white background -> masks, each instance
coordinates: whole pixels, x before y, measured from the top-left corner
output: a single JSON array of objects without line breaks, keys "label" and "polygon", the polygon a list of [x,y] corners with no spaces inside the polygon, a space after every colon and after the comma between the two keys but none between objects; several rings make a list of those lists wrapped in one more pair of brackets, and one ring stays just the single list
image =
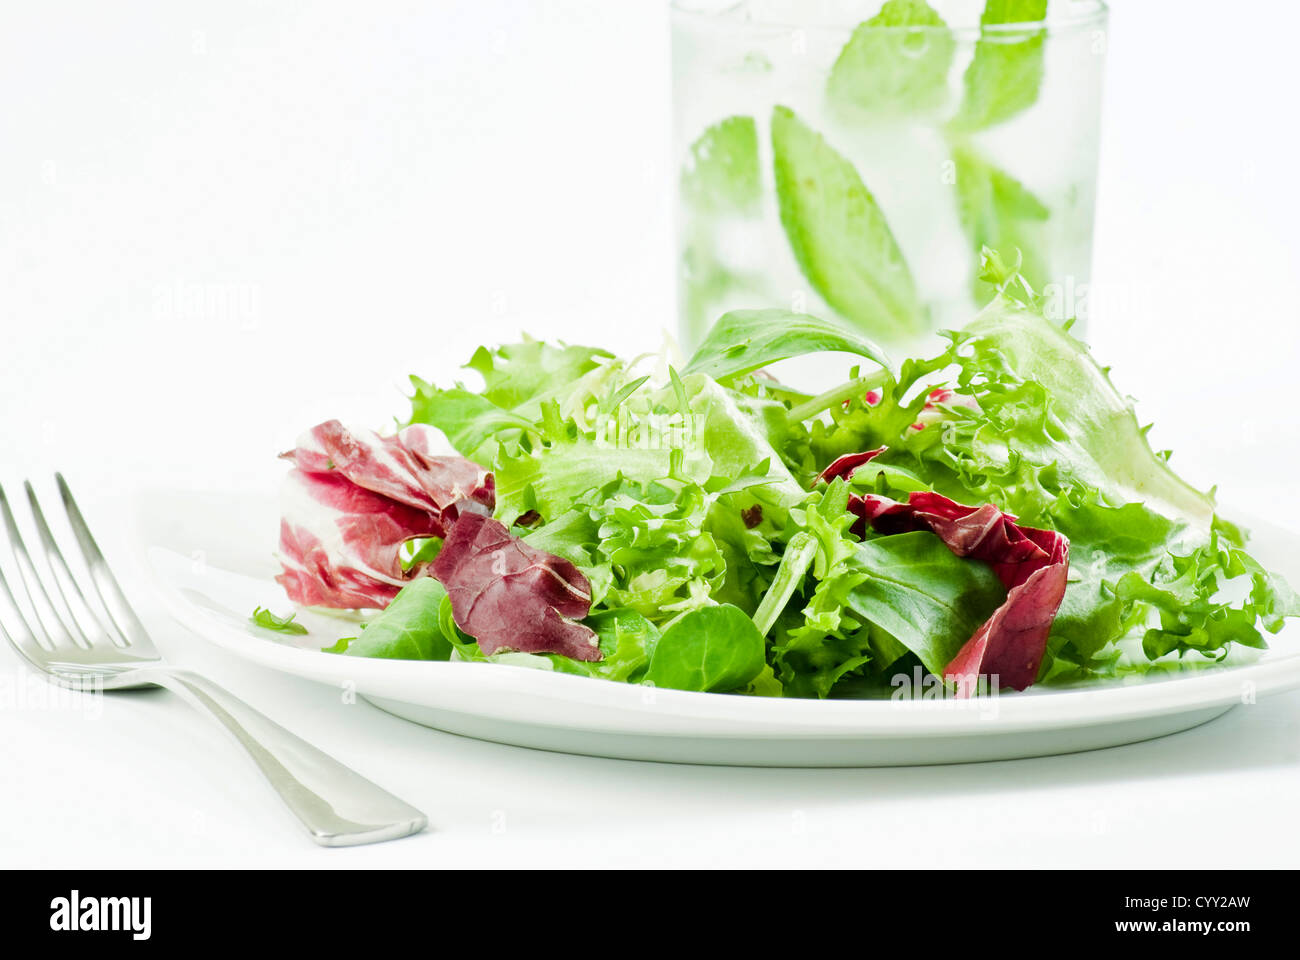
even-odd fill
[{"label": "white background", "polygon": [[[331,416],[380,424],[401,410],[405,375],[450,378],[476,345],[529,332],[631,352],[657,348],[673,316],[667,11],[661,2],[440,2],[6,3],[0,18],[0,470],[6,487],[61,467],[104,524],[119,495],[150,487],[272,490],[282,469],[272,457],[303,427]],[[976,865],[1298,865],[1294,798],[1300,790],[1300,694],[1281,696],[1175,738],[1084,755],[946,769],[814,771],[693,768],[552,755],[456,738],[339,702],[337,691],[235,664],[160,616],[148,617],[161,646],[429,812],[435,829],[417,838],[356,850],[319,851],[304,838],[217,727],[165,693],[109,698],[95,716],[10,696],[0,707],[0,865]],[[1282,1],[1252,6],[1250,23],[1233,24],[1221,4],[1118,1],[1112,11],[1095,255],[1094,348],[1189,478],[1259,512],[1295,501],[1300,439],[1293,380],[1300,354],[1300,208],[1295,175],[1299,9]],[[14,656],[0,649],[0,669],[10,694],[26,681]],[[150,585],[133,581],[127,588],[146,604]]]}]

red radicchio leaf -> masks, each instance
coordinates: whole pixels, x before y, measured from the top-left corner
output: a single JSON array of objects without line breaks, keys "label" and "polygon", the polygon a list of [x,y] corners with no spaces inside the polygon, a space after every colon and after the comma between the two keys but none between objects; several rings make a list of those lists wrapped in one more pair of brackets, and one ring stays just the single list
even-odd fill
[{"label": "red radicchio leaf", "polygon": [[884,451],[887,447],[883,447],[858,453],[844,455],[836,459],[820,474],[818,479],[828,482],[841,477],[847,480],[852,474],[856,468],[866,463]]},{"label": "red radicchio leaf", "polygon": [[[1044,654],[1051,626],[1065,594],[1069,547],[1067,537],[1055,531],[1017,526],[1014,516],[1004,513],[991,503],[976,507],[961,505],[934,492],[912,492],[905,503],[874,495],[850,495],[849,510],[860,518],[853,531],[863,534],[868,523],[878,532],[887,534],[930,529],[957,555],[988,562],[1008,592],[1006,599],[943,670],[945,679],[956,683],[958,697],[971,695],[980,676],[996,678],[1001,685],[1021,691],[1034,683]],[[881,451],[855,455],[869,460]],[[852,473],[852,466],[837,475]],[[849,457],[842,457],[830,469]]]},{"label": "red radicchio leaf", "polygon": [[433,428],[420,424],[410,425],[395,436],[385,438],[367,430],[350,430],[335,419],[317,425],[300,438],[297,447],[281,456],[294,462],[299,469],[311,472],[338,472],[356,485],[403,504],[429,513],[438,523],[440,537],[458,510],[467,508],[490,514],[495,505],[494,477],[472,461],[458,456],[433,456],[432,447],[437,435]]},{"label": "red radicchio leaf", "polygon": [[588,662],[602,659],[595,632],[577,621],[589,613],[591,601],[590,582],[571,562],[529,546],[496,520],[474,513],[463,513],[456,519],[433,565],[433,573],[448,592],[456,625],[475,638],[485,655],[507,650],[531,653],[551,652]]},{"label": "red radicchio leaf", "polygon": [[999,678],[1001,684],[1021,691],[1035,682],[1055,615],[1064,597],[1068,564],[1068,540],[1055,532],[1026,529],[1022,532],[1043,535],[1041,546],[1047,558],[1021,582],[1010,588],[1006,600],[962,648],[944,670],[945,679],[955,682],[959,696],[970,696],[979,677]]},{"label": "red radicchio leaf", "polygon": [[283,485],[279,557],[284,571],[277,578],[293,603],[347,608],[384,607],[408,580],[424,572],[423,567],[404,572],[400,560],[400,545],[414,537],[437,535],[442,526],[430,515],[356,486],[340,474],[291,471]]},{"label": "red radicchio leaf", "polygon": [[467,512],[490,512],[494,504],[493,477],[477,465],[460,457],[439,457],[431,455],[432,428],[413,424],[394,437],[382,438],[369,431],[348,431],[337,421],[328,421],[310,430],[285,457],[296,464],[284,481],[279,557],[284,571],[277,579],[294,603],[344,608],[385,607],[407,582],[426,573],[427,563],[403,570],[400,546],[413,538],[446,536],[450,523]]}]

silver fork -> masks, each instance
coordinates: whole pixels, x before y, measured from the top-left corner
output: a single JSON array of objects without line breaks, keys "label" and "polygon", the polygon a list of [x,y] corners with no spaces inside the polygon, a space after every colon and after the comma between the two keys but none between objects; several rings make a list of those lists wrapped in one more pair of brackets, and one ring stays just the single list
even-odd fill
[{"label": "silver fork", "polygon": [[205,678],[165,663],[126,599],[94,539],[61,473],[55,476],[65,511],[107,618],[97,616],[73,576],[51,532],[30,482],[24,483],[40,544],[63,609],[58,610],[31,560],[2,487],[0,491],[0,508],[14,558],[37,622],[30,625],[0,569],[0,632],[27,661],[57,684],[80,689],[117,690],[162,685],[214,716],[242,744],[293,813],[301,820],[317,843],[327,846],[347,846],[400,838],[420,831],[428,824],[425,815],[324,753]]}]

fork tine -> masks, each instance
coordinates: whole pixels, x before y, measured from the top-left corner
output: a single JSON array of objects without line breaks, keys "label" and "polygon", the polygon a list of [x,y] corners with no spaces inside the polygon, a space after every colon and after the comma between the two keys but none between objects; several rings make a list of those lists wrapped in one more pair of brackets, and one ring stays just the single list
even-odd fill
[{"label": "fork tine", "polygon": [[56,473],[55,478],[69,521],[90,573],[93,584],[111,620],[127,643],[147,645],[152,643],[143,625],[128,602],[118,582],[112,573],[83,516],[62,473]]},{"label": "fork tine", "polygon": [[62,645],[71,645],[86,648],[90,645],[84,638],[75,639],[56,611],[32,563],[16,523],[6,495],[0,486],[0,507],[10,542],[11,549],[28,597],[40,626],[44,629],[46,639],[51,647],[56,648]]},{"label": "fork tine", "polygon": [[[47,649],[38,639],[36,634],[32,631],[8,584],[2,569],[0,569],[0,634],[22,655],[36,666],[41,667],[41,652],[53,652],[52,648]],[[4,503],[4,512],[9,513],[2,486],[0,487],[0,503]]]},{"label": "fork tine", "polygon": [[72,574],[49,527],[32,484],[28,481],[24,484],[40,542],[55,582],[56,588],[63,601],[72,622],[91,647],[101,641],[123,646],[127,645],[125,639],[119,642],[101,619],[90,606]]}]

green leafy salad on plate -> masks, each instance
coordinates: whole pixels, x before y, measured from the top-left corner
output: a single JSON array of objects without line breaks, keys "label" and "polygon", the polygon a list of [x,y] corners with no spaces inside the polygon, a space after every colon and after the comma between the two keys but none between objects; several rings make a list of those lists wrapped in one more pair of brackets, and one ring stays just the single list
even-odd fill
[{"label": "green leafy salad on plate", "polygon": [[[737,311],[722,317],[691,359],[678,367],[623,359],[598,348],[533,341],[477,350],[467,365],[483,387],[435,386],[416,377],[406,426],[388,437],[329,421],[309,430],[290,453],[282,500],[279,582],[297,605],[377,611],[328,650],[344,656],[514,664],[605,680],[693,691],[810,698],[871,695],[900,673],[925,672],[958,696],[1153,670],[1174,661],[1214,663],[1236,648],[1260,648],[1300,607],[1289,587],[1250,556],[1244,531],[1217,515],[1212,497],[1188,485],[1151,449],[1130,405],[1081,343],[1043,317],[1041,300],[992,254],[983,277],[1000,291],[990,304],[932,356],[894,364],[874,343],[837,324],[780,310]],[[861,358],[840,383],[815,395],[776,380],[765,369],[780,360],[827,351]],[[269,629],[301,630],[296,621],[259,609],[256,622]]]}]

